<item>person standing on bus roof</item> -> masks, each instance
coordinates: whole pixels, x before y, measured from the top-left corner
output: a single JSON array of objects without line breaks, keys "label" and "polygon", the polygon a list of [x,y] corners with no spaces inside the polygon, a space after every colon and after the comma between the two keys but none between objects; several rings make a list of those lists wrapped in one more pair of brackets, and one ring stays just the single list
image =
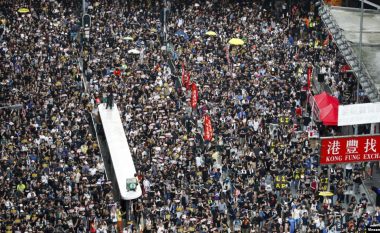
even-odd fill
[{"label": "person standing on bus roof", "polygon": [[110,92],[107,98],[106,109],[108,109],[108,106],[112,111],[113,103],[113,94],[114,93]]}]

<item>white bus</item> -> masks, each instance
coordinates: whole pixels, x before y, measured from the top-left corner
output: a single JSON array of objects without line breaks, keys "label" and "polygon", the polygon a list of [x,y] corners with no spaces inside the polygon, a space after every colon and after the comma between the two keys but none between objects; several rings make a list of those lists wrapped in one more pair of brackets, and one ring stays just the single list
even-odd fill
[{"label": "white bus", "polygon": [[[135,176],[136,172],[135,166],[132,157],[124,130],[119,111],[116,104],[114,104],[112,109],[106,109],[106,104],[100,104],[98,107],[99,114],[107,144],[112,164],[112,169],[113,174],[111,179],[114,183],[114,187],[117,186],[120,197],[120,201],[123,202],[139,198],[142,194],[142,190]],[[125,202],[121,204],[125,207]]]}]

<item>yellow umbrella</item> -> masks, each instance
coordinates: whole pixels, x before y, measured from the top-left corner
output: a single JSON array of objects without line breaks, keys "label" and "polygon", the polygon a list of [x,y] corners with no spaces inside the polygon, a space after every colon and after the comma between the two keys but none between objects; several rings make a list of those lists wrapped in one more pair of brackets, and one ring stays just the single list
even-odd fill
[{"label": "yellow umbrella", "polygon": [[213,31],[210,31],[206,32],[206,35],[212,36],[216,36],[217,34],[217,33]]},{"label": "yellow umbrella", "polygon": [[335,195],[331,192],[327,191],[322,191],[324,192],[320,192],[319,195],[321,196],[328,197],[326,196],[331,196]]},{"label": "yellow umbrella", "polygon": [[241,39],[237,38],[233,38],[229,40],[229,44],[234,45],[243,45],[244,43],[245,42]]},{"label": "yellow umbrella", "polygon": [[28,13],[31,11],[27,8],[23,7],[21,8],[19,8],[18,11],[20,13]]}]

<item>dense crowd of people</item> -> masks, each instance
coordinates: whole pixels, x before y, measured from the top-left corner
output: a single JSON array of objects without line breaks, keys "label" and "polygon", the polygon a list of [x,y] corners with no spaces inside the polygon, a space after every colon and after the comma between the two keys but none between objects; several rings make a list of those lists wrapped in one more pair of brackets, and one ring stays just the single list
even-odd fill
[{"label": "dense crowd of people", "polygon": [[[80,41],[74,37],[79,33],[78,19],[69,0],[60,4],[52,1],[34,1],[28,14],[19,14],[17,1],[1,1],[2,23],[5,29],[1,39],[1,108],[0,112],[1,124],[0,192],[0,232],[89,232],[90,226],[96,223],[99,229],[107,229],[114,204],[111,184],[104,179],[104,166],[95,137],[90,132],[91,123],[88,119],[88,111],[90,107],[90,97],[82,92],[81,73],[78,61],[81,51]],[[17,107],[21,104],[22,108]]]},{"label": "dense crowd of people", "polygon": [[[131,222],[126,231],[161,232],[343,232],[362,230],[368,225],[379,222],[380,211],[371,212],[367,210],[368,200],[364,193],[358,198],[346,194],[360,192],[366,165],[339,165],[328,168],[319,166],[317,148],[304,130],[310,123],[305,95],[308,88],[307,69],[318,65],[329,74],[325,81],[335,87],[337,98],[346,85],[342,82],[334,83],[342,77],[334,77],[345,64],[317,15],[317,7],[310,1],[296,1],[291,5],[259,1],[167,1],[166,27],[168,44],[163,43],[162,3],[154,1],[103,1],[90,0],[85,4],[92,20],[89,40],[83,38],[77,10],[81,6],[71,1],[33,1],[28,14],[18,14],[19,1],[0,1],[5,31],[1,38],[1,102],[16,107],[0,109],[1,126],[0,195],[0,231],[18,232],[115,232],[119,213],[119,206],[113,195],[112,184],[105,179],[105,168],[96,139],[92,132],[90,114],[101,103],[116,103],[122,114],[122,119],[143,190],[143,196],[132,203]],[[198,88],[199,96],[195,109],[190,105],[191,91],[183,83],[182,70]],[[212,119],[213,140],[204,140],[203,120],[206,115]],[[239,46],[229,45],[230,38],[242,38],[245,43]],[[321,197],[318,192],[330,190],[333,197]],[[215,32],[216,36],[205,35],[207,31]],[[83,57],[83,70],[79,65]]]}]

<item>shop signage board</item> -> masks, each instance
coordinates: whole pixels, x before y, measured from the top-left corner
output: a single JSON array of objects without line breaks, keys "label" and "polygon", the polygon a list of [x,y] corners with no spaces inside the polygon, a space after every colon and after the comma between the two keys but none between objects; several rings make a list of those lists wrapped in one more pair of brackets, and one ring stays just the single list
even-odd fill
[{"label": "shop signage board", "polygon": [[353,136],[341,137],[325,138],[321,138],[320,163],[321,164],[353,163],[357,162],[380,161],[380,135],[366,135],[364,136]]},{"label": "shop signage board", "polygon": [[354,104],[350,105],[340,105],[338,111],[338,126],[343,126],[361,124],[377,123],[380,122],[380,101],[375,103]]}]

